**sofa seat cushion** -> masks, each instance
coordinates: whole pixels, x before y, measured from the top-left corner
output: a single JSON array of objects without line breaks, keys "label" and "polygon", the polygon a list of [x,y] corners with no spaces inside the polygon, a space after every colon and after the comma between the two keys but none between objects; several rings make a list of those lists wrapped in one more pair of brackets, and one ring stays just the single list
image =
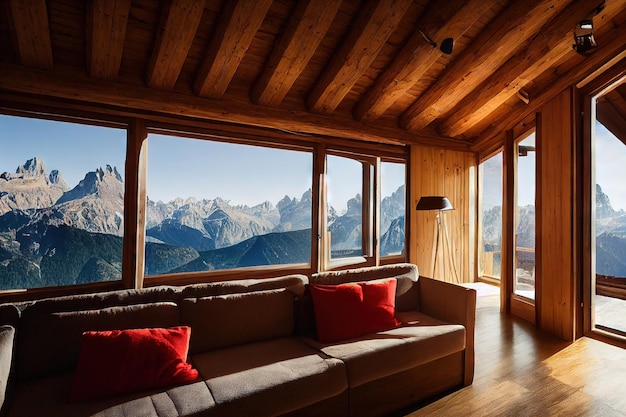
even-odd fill
[{"label": "sofa seat cushion", "polygon": [[400,327],[367,335],[336,343],[321,343],[311,338],[302,338],[306,343],[330,356],[341,360],[346,364],[349,387],[356,387],[379,378],[391,375],[463,350],[465,346],[465,329],[462,325],[448,324],[417,311],[398,313],[396,317],[401,323]]},{"label": "sofa seat cushion", "polygon": [[72,372],[33,379],[17,384],[8,412],[6,417],[27,417],[40,416],[45,409],[45,417],[171,417],[196,416],[211,412],[215,405],[212,395],[205,383],[201,381],[165,389],[157,389],[130,394],[116,396],[98,400],[74,403],[69,401]]},{"label": "sofa seat cushion", "polygon": [[342,393],[347,389],[346,371],[343,363],[339,359],[330,358],[307,345],[298,339],[289,337],[259,342],[192,355],[192,362],[209,388],[217,404],[215,415],[257,416],[278,415],[299,409]]}]

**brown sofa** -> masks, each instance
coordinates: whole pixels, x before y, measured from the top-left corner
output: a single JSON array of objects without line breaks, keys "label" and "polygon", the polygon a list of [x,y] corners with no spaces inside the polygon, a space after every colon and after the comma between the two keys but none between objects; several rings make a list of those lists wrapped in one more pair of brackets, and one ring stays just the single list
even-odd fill
[{"label": "brown sofa", "polygon": [[[462,287],[418,276],[416,267],[409,263],[388,266],[316,274],[310,278],[298,275],[259,280],[242,280],[190,285],[183,287],[166,286],[63,297],[0,306],[0,377],[0,391],[6,416],[160,416],[357,416],[384,415],[404,408],[439,393],[471,384],[474,364],[473,353],[475,291]],[[78,360],[81,336],[84,331],[178,326],[191,326],[189,361],[201,374],[197,380],[184,385],[81,402],[69,402],[69,390]],[[376,279],[385,277],[397,277],[396,316],[402,323],[401,327],[335,343],[321,343],[316,339],[313,306],[307,288],[308,283],[332,284]]]}]

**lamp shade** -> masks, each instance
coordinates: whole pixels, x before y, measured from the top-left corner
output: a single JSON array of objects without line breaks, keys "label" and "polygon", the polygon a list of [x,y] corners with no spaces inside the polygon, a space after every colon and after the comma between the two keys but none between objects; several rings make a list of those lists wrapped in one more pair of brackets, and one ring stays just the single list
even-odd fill
[{"label": "lamp shade", "polygon": [[446,197],[442,196],[422,196],[416,206],[416,210],[450,210],[454,209],[451,203]]}]

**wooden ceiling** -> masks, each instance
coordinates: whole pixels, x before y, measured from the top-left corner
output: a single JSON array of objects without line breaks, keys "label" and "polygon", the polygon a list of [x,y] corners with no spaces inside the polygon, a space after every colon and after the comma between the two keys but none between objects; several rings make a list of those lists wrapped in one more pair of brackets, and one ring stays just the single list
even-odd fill
[{"label": "wooden ceiling", "polygon": [[[4,11],[0,14],[0,90],[5,108],[7,100],[50,96],[68,103],[94,103],[109,110],[124,110],[136,114],[164,114],[276,129],[301,134],[388,143],[437,145],[487,152],[500,142],[505,131],[526,118],[550,98],[626,50],[626,0],[365,0],[178,0],[166,1],[142,0],[3,0]],[[592,17],[598,46],[588,57],[572,50],[575,24]],[[437,46],[446,38],[454,38],[453,52],[445,55]]]},{"label": "wooden ceiling", "polygon": [[605,92],[599,96],[597,100],[596,117],[606,128],[612,132],[614,136],[622,141],[626,146],[626,79],[622,79],[622,81],[617,83],[615,87],[609,91]]}]

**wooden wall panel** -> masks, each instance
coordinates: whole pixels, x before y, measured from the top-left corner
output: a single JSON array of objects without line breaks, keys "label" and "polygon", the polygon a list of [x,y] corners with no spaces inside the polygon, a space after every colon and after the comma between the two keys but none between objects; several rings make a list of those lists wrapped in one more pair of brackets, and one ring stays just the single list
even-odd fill
[{"label": "wooden wall panel", "polygon": [[[411,221],[410,240],[410,261],[417,264],[421,275],[427,276],[452,282],[470,282],[474,280],[473,244],[470,238],[474,220],[470,208],[473,207],[471,186],[475,181],[476,155],[472,153],[435,148],[414,146],[411,150],[411,187],[409,200]],[[427,195],[444,195],[450,200],[455,210],[442,212],[442,224],[447,235],[447,241],[443,232],[440,238],[436,272],[433,275],[434,257],[434,248],[436,244],[436,211],[416,211],[415,207],[421,196]],[[447,242],[451,242],[450,249],[451,257],[447,252]]]},{"label": "wooden wall panel", "polygon": [[541,108],[537,145],[538,167],[539,177],[538,198],[541,203],[541,210],[537,213],[538,237],[540,241],[536,273],[542,284],[538,287],[539,314],[539,327],[565,340],[574,340],[575,335],[574,316],[575,311],[574,228],[573,215],[574,159],[575,155],[572,114],[572,94],[569,88]]}]

